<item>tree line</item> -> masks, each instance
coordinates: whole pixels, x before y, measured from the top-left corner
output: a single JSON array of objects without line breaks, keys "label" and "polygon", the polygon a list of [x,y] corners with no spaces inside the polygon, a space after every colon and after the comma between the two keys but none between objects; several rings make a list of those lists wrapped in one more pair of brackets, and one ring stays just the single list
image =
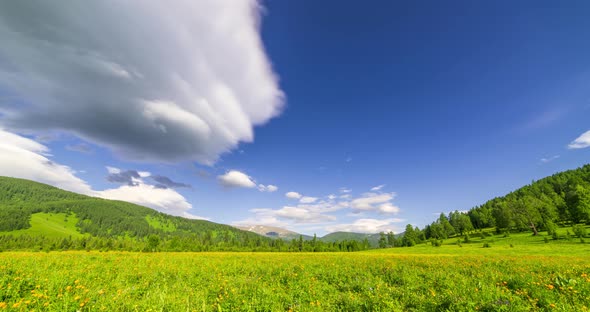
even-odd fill
[{"label": "tree line", "polygon": [[259,252],[352,252],[370,249],[371,245],[366,241],[347,240],[335,242],[323,242],[319,240],[305,240],[302,238],[289,240],[277,239],[265,239],[261,235],[252,240],[237,240],[220,237],[213,239],[209,235],[194,234],[181,236],[152,234],[148,236],[139,238],[111,237],[97,237],[93,236],[60,238],[34,235],[8,235],[0,235],[0,251],[22,250],[33,251],[53,251],[84,250],[150,252],[164,251],[169,252],[195,252],[214,251]]}]

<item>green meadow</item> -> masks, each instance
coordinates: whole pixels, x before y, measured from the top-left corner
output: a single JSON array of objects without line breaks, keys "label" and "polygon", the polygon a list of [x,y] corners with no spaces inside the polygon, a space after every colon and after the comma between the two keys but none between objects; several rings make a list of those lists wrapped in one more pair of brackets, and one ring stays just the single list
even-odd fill
[{"label": "green meadow", "polygon": [[[439,248],[427,243],[407,248],[390,248],[350,253],[294,253],[272,252],[159,253],[76,251],[50,252],[0,252],[0,309],[15,311],[588,311],[590,299],[590,245],[575,238],[545,241],[546,235],[533,236],[528,233],[479,237],[473,234],[469,242],[446,239]],[[566,235],[568,228],[558,229]]]}]

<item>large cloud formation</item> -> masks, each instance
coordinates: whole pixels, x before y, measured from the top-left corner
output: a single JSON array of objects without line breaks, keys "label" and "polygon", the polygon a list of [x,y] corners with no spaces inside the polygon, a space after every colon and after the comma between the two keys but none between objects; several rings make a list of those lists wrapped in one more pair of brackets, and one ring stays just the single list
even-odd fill
[{"label": "large cloud formation", "polygon": [[66,131],[89,141],[109,147],[122,157],[132,160],[171,162],[185,160],[195,160],[205,164],[214,163],[222,153],[229,151],[240,142],[251,142],[254,136],[253,127],[264,123],[281,112],[283,105],[283,94],[264,51],[259,32],[260,4],[255,0],[179,0],[172,3],[156,1],[119,1],[111,0],[84,2],[69,0],[57,2],[23,1],[0,1],[0,91],[9,95],[10,100],[0,100],[0,123],[13,131],[40,132],[50,130]]}]

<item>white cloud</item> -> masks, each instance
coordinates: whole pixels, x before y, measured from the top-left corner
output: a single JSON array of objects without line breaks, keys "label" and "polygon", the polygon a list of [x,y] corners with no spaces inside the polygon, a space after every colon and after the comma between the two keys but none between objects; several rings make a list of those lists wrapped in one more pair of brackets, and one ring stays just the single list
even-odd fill
[{"label": "white cloud", "polygon": [[548,163],[559,158],[561,156],[559,155],[555,155],[547,158],[542,158],[539,160],[543,163]]},{"label": "white cloud", "polygon": [[258,190],[262,192],[274,192],[278,190],[278,187],[274,185],[267,185],[259,184],[258,186]]},{"label": "white cloud", "polygon": [[[398,218],[376,219],[370,219],[377,214],[386,215],[397,215],[401,209],[392,203],[396,194],[392,192],[388,193],[373,192],[364,194],[356,199],[351,193],[345,193],[338,196],[331,194],[320,198],[305,196],[296,192],[289,192],[284,195],[291,199],[299,199],[299,204],[291,206],[284,206],[279,209],[252,209],[253,216],[243,220],[234,222],[234,224],[243,225],[259,224],[284,227],[288,227],[300,232],[309,234],[312,232],[304,232],[310,229],[321,229],[329,232],[338,231],[347,231],[373,233],[384,231],[396,231],[400,230],[393,224],[404,221]],[[358,218],[356,222],[350,223],[338,224],[336,215]]]},{"label": "white cloud", "polygon": [[291,191],[292,192],[288,192],[284,195],[288,198],[293,199],[298,199],[302,197],[302,195],[300,193]]},{"label": "white cloud", "polygon": [[[171,189],[158,189],[146,184],[140,179],[135,179],[136,186],[124,185],[118,188],[101,191],[92,190],[86,182],[75,176],[75,172],[70,168],[52,161],[45,155],[50,151],[47,147],[30,139],[15,134],[0,130],[0,175],[27,179],[51,185],[63,189],[91,196],[127,201],[153,208],[163,212],[175,215],[198,217],[187,213],[192,207],[182,195]],[[109,174],[118,174],[123,173],[119,168],[107,167]]]},{"label": "white cloud", "polygon": [[375,191],[373,192],[379,191],[384,187],[386,186],[383,184],[381,185],[376,186],[372,188],[371,187],[371,191]]},{"label": "white cloud", "polygon": [[218,176],[219,182],[225,187],[232,187],[253,188],[257,186],[252,179],[247,175],[239,171],[235,170],[231,170],[225,174]]},{"label": "white cloud", "polygon": [[395,223],[399,223],[405,221],[401,219],[394,218],[390,219],[359,219],[349,224],[339,224],[325,227],[328,232],[346,231],[344,232],[370,233],[389,232],[400,233],[401,228],[395,225]]},{"label": "white cloud", "polygon": [[109,189],[97,192],[96,196],[108,199],[121,200],[152,208],[168,214],[180,216],[190,215],[187,211],[192,209],[192,205],[179,193],[172,189],[168,189],[154,188],[153,186],[142,183],[139,183],[135,186],[124,185],[114,189]]},{"label": "white cloud", "polygon": [[343,187],[339,189],[340,193],[348,193],[352,192],[352,190],[344,187]]},{"label": "white cloud", "polygon": [[93,192],[90,187],[86,182],[75,176],[75,171],[68,167],[54,162],[48,158],[49,150],[46,146],[27,138],[0,129],[0,175],[5,176],[27,179],[52,185],[62,189],[83,194],[93,195]]},{"label": "white cloud", "polygon": [[274,185],[268,185],[267,187],[267,191],[270,192],[274,192],[278,190],[278,187]]},{"label": "white cloud", "polygon": [[307,203],[312,203],[318,200],[318,198],[314,197],[304,196],[300,198],[300,203],[309,204]]},{"label": "white cloud", "polygon": [[132,160],[173,162],[184,160],[195,160],[204,164],[213,164],[220,155],[233,149],[241,142],[253,142],[255,126],[262,125],[282,112],[284,97],[265,52],[260,35],[260,3],[255,0],[178,0],[172,5],[160,1],[148,2],[138,0],[122,1],[83,2],[71,1],[30,5],[23,2],[0,2],[0,56],[0,87],[15,100],[0,102],[0,122],[9,129],[45,133],[54,130],[67,132],[89,142],[107,147],[123,158]]},{"label": "white cloud", "polygon": [[581,135],[569,144],[568,147],[570,149],[578,149],[590,147],[590,130]]},{"label": "white cloud", "polygon": [[400,212],[400,211],[399,207],[396,206],[391,203],[387,202],[389,203],[384,203],[379,205],[378,208],[378,212],[386,214],[396,214]]},{"label": "white cloud", "polygon": [[399,208],[395,206],[390,202],[395,198],[395,193],[384,193],[380,194],[372,193],[366,193],[362,197],[351,200],[351,207],[358,212],[363,211],[376,211],[380,213],[387,214],[396,214],[399,212]]},{"label": "white cloud", "polygon": [[107,166],[106,167],[106,168],[109,174],[117,174],[121,173],[121,170],[118,168]]}]

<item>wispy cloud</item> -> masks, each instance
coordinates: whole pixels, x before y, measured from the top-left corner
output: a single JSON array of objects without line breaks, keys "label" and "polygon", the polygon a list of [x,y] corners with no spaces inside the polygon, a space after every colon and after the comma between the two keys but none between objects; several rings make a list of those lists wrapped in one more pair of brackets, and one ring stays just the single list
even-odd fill
[{"label": "wispy cloud", "polygon": [[274,185],[267,185],[259,184],[258,186],[258,190],[262,192],[274,192],[278,190],[278,187]]},{"label": "wispy cloud", "polygon": [[548,163],[557,159],[560,158],[560,155],[556,155],[549,157],[545,158],[541,158],[540,161],[542,163]]},{"label": "wispy cloud", "polygon": [[90,154],[94,152],[94,150],[87,144],[83,143],[79,143],[79,144],[72,145],[68,145],[64,148],[66,148],[66,150],[87,154]]},{"label": "wispy cloud", "polygon": [[386,184],[381,184],[383,185],[374,186],[376,187],[371,188],[371,191],[375,191],[373,192],[379,191],[386,186],[384,185]]},{"label": "wispy cloud", "polygon": [[566,116],[568,112],[568,108],[562,107],[557,107],[559,108],[554,108],[540,112],[528,119],[521,128],[521,130],[526,131],[531,131],[547,127],[552,125],[556,123],[562,119]]},{"label": "wispy cloud", "polygon": [[374,193],[367,193],[362,196],[351,201],[351,207],[355,212],[368,211],[375,211],[384,214],[396,214],[400,211],[399,207],[395,206],[391,202],[395,197],[395,193],[384,193],[380,194]]}]

